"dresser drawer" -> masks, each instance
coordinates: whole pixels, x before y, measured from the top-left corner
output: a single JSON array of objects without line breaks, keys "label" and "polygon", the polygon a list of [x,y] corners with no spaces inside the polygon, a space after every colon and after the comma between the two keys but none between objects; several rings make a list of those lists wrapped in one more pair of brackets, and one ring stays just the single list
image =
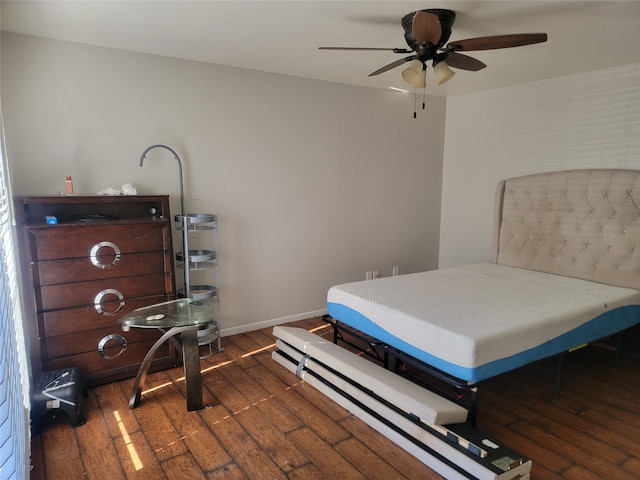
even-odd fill
[{"label": "dresser drawer", "polygon": [[125,353],[129,346],[137,342],[152,340],[156,340],[163,334],[157,329],[132,329],[127,332],[122,331],[118,324],[83,332],[75,332],[59,336],[47,337],[46,342],[48,359],[50,359],[88,352],[96,352],[107,360],[112,360]]},{"label": "dresser drawer", "polygon": [[35,286],[42,286],[113,278],[147,274],[161,273],[171,269],[169,265],[165,265],[165,253],[161,251],[112,255],[99,255],[92,257],[81,257],[66,259],[34,262],[32,270]]},{"label": "dresser drawer", "polygon": [[[173,298],[167,294],[158,296],[139,298],[126,300],[119,310],[114,313],[103,309],[101,314],[94,305],[90,305],[62,310],[57,310],[40,313],[38,314],[39,320],[44,327],[45,337],[64,335],[75,332],[82,332],[109,326],[118,325],[118,320],[125,314],[139,308],[158,303],[163,303]],[[104,308],[110,308],[113,312],[120,304],[114,305],[103,305]]]},{"label": "dresser drawer", "polygon": [[58,285],[35,287],[36,305],[38,312],[83,306],[94,306],[100,312],[115,314],[125,305],[127,301],[135,298],[156,296],[172,291],[170,286],[172,281],[171,275],[167,273],[135,276]]},{"label": "dresser drawer", "polygon": [[[109,353],[116,358],[108,359],[99,354],[96,350],[89,352],[50,359],[46,363],[46,368],[50,370],[71,367],[78,367],[89,384],[101,383],[111,375],[121,375],[123,371],[128,371],[128,376],[135,376],[144,357],[156,340],[152,339],[127,345],[126,351],[116,357],[121,348],[115,346]],[[157,350],[154,362],[174,363],[170,356],[169,346],[166,342]],[[119,373],[112,374],[109,372],[119,372]]]},{"label": "dresser drawer", "polygon": [[29,227],[28,232],[30,236],[31,256],[33,261],[88,257],[98,254],[109,256],[115,251],[123,254],[150,251],[163,251],[169,248],[169,228],[166,221],[160,221],[151,223],[124,225],[100,225],[96,224],[86,225],[54,225],[47,227]]}]

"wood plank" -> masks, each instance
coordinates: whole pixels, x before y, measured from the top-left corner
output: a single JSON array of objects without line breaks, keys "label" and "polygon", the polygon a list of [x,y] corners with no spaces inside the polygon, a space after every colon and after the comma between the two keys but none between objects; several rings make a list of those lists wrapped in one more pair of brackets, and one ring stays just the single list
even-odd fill
[{"label": "wood plank", "polygon": [[[552,403],[537,401],[528,401],[528,407],[532,410],[539,413],[551,421],[559,421],[571,426],[578,430],[587,432],[593,437],[605,443],[618,450],[627,451],[632,451],[637,448],[637,439],[633,439],[638,429],[634,424],[637,420],[637,416],[626,412],[600,411],[601,405],[597,402],[587,401],[580,411],[575,412],[563,407],[573,400],[569,398],[555,399]],[[547,428],[551,428],[552,423],[547,423]],[[576,397],[585,398],[580,397],[580,393],[576,391]]]},{"label": "wood plank", "polygon": [[580,465],[572,465],[563,475],[563,479],[568,480],[600,480],[605,479],[625,480],[629,478],[633,478],[637,479],[638,477],[619,476],[619,473],[615,473],[611,476],[604,477],[600,474],[596,472],[591,471],[587,468]]},{"label": "wood plank", "polygon": [[203,385],[207,385],[208,382],[215,382],[217,379],[222,378],[220,371],[230,365],[235,364],[235,359],[229,356],[226,351],[219,352],[201,361],[202,370],[201,370]]},{"label": "wood plank", "polygon": [[282,432],[286,433],[295,429],[301,428],[304,424],[302,420],[290,410],[273,394],[268,392],[264,385],[269,382],[272,374],[261,365],[250,369],[246,373],[253,381],[262,386],[268,397],[265,401],[261,401],[258,407],[263,414],[271,418],[276,428]]},{"label": "wood plank", "polygon": [[608,443],[606,438],[602,438],[603,432],[597,435],[592,425],[579,416],[568,414],[564,411],[558,409],[547,403],[533,402],[528,398],[515,395],[510,395],[506,398],[491,392],[485,392],[486,396],[492,398],[495,408],[508,412],[519,418],[527,418],[527,423],[547,432],[553,432],[555,438],[572,438],[572,445],[599,457],[606,461],[617,463],[627,458],[626,454]]},{"label": "wood plank", "polygon": [[101,471],[105,478],[112,480],[117,480],[126,478],[119,458],[101,411],[98,409],[93,409],[87,413],[94,417],[94,421],[88,422],[83,426],[79,427],[74,430],[78,441],[78,447],[83,453],[82,458],[86,471]]},{"label": "wood plank", "polygon": [[167,478],[172,479],[206,480],[206,478],[195,459],[188,453],[169,459],[162,464],[162,468]]},{"label": "wood plank", "polygon": [[42,445],[45,453],[46,467],[46,479],[55,479],[76,480],[85,479],[85,470],[74,430],[69,424],[67,416],[63,414],[59,414],[49,420],[42,432]]},{"label": "wood plank", "polygon": [[524,436],[526,435],[536,439],[541,445],[555,445],[558,452],[572,464],[581,466],[586,468],[590,471],[597,474],[602,478],[616,478],[616,480],[629,480],[634,477],[623,472],[612,462],[607,461],[603,456],[597,455],[597,451],[592,451],[585,450],[570,442],[558,437],[551,432],[542,429],[528,422],[519,421],[512,425],[512,430]]},{"label": "wood plank", "polygon": [[164,410],[155,397],[150,397],[148,395],[134,411],[140,425],[159,461],[164,461],[170,458],[186,453],[187,449],[179,434],[164,413]]},{"label": "wood plank", "polygon": [[261,385],[254,381],[248,373],[255,368],[263,368],[261,364],[257,364],[257,365],[248,369],[242,369],[236,364],[232,364],[226,366],[220,370],[220,373],[223,378],[234,385],[240,395],[250,403],[258,403],[262,401],[270,395],[268,391],[264,389]]},{"label": "wood plank", "polygon": [[158,403],[162,408],[166,417],[175,428],[177,433],[184,443],[187,449],[203,471],[214,470],[232,461],[232,459],[211,431],[209,427],[196,411],[189,412],[186,408],[185,397],[174,382],[162,392],[152,393]]},{"label": "wood plank", "polygon": [[326,476],[313,464],[307,464],[293,471],[288,474],[288,480],[325,480]]},{"label": "wood plank", "polygon": [[130,390],[125,394],[121,387],[122,383],[109,383],[93,388],[94,392],[108,428],[109,435],[114,438],[122,435],[122,431],[132,433],[140,430],[140,426],[134,413],[128,406]]},{"label": "wood plank", "polygon": [[351,416],[341,421],[341,425],[351,434],[357,439],[379,455],[383,457],[385,461],[402,475],[407,478],[413,478],[427,480],[444,480],[441,476],[432,470],[419,460],[384,436],[375,431],[372,427],[368,425],[355,416]]},{"label": "wood plank", "polygon": [[271,333],[274,327],[269,327],[269,328],[257,330],[249,332],[244,333],[245,337],[246,336],[258,345],[264,351],[270,352],[275,350],[275,340]]},{"label": "wood plank", "polygon": [[[554,421],[568,426],[569,430],[559,436],[570,439],[571,443],[583,440],[582,446],[600,455],[604,454],[603,450],[610,451],[604,457],[617,456],[615,450],[622,452],[631,452],[640,450],[637,433],[640,428],[640,418],[637,413],[619,409],[600,401],[598,390],[592,391],[591,395],[585,394],[584,388],[591,390],[590,382],[583,382],[581,387],[573,383],[570,388],[565,388],[561,398],[551,397],[527,390],[526,386],[532,383],[528,382],[517,382],[525,388],[513,388],[507,395],[507,405],[502,404],[501,409],[506,409],[518,402],[527,408],[518,412],[523,417],[529,417],[531,412],[537,414],[537,423],[544,428],[558,432]],[[617,382],[608,387],[608,395],[619,396],[629,395],[624,382]],[[588,433],[590,438],[584,445],[584,435],[574,436],[571,428]],[[596,448],[591,439],[602,442],[609,447]],[[602,374],[607,376],[610,372],[618,369],[607,367]],[[485,388],[481,397],[485,399],[491,395]],[[571,361],[577,361],[579,356],[574,356]],[[548,416],[549,422],[543,418]],[[498,399],[494,396],[494,403]]]},{"label": "wood plank", "polygon": [[[314,388],[308,385],[269,358],[260,357],[264,366],[270,373],[274,374],[269,384],[265,386],[297,416],[302,419],[305,424],[313,429],[319,436],[330,444],[334,444],[348,437],[348,433],[331,417],[323,411],[318,409],[308,401],[308,397],[301,394],[299,390],[308,389],[313,390],[316,395],[320,396]],[[344,419],[347,415],[347,411],[339,407],[343,411],[338,417]],[[284,377],[293,388],[289,387],[287,383],[283,382]]]},{"label": "wood plank", "polygon": [[550,470],[544,465],[537,463],[533,463],[531,471],[531,479],[540,480],[562,480],[563,478],[562,474],[559,474]]},{"label": "wood plank", "polygon": [[165,479],[167,478],[164,474],[150,445],[143,431],[129,433],[114,439],[114,443],[124,471],[128,480]]},{"label": "wood plank", "polygon": [[235,463],[231,463],[221,468],[211,472],[207,472],[207,480],[248,480],[246,477]]},{"label": "wood plank", "polygon": [[592,373],[588,378],[582,378],[579,376],[572,377],[567,383],[572,387],[566,394],[570,395],[580,391],[581,398],[586,396],[592,399],[597,399],[597,402],[622,411],[633,412],[637,412],[637,404],[638,392],[633,392],[633,386],[623,387],[619,384],[615,384],[604,380],[609,376],[613,368],[602,371],[602,376],[598,377]]},{"label": "wood plank", "polygon": [[231,337],[227,337],[225,341],[225,349],[224,353],[231,358],[233,358],[234,362],[242,368],[247,369],[257,365],[258,363],[254,355],[251,355],[250,352],[260,350],[261,347],[257,344],[243,335],[236,335]]},{"label": "wood plank", "polygon": [[629,458],[624,462],[622,463],[622,467],[625,471],[630,473],[634,475],[638,478],[640,478],[640,453],[637,455]]},{"label": "wood plank", "polygon": [[303,428],[287,434],[287,437],[301,449],[301,450],[327,478],[336,479],[365,480],[367,477],[360,472],[333,448],[319,436],[309,428]]},{"label": "wood plank", "polygon": [[334,449],[339,453],[367,478],[406,478],[375,453],[368,448],[356,438],[349,438],[335,445]]},{"label": "wood plank", "polygon": [[258,407],[262,403],[254,403],[244,397],[234,384],[226,379],[221,379],[217,382],[216,389],[220,401],[233,415],[255,442],[259,445],[261,449],[267,452],[275,464],[286,473],[297,466],[307,463],[307,459],[285,436],[274,424],[269,416],[265,415]]},{"label": "wood plank", "polygon": [[276,465],[267,453],[263,451],[231,413],[221,405],[213,408],[202,410],[201,414],[221,443],[233,458],[238,466],[248,478],[257,479],[274,480],[287,478],[284,474]]},{"label": "wood plank", "polygon": [[279,430],[256,408],[248,408],[235,417],[239,422],[258,444],[283,472],[288,472],[300,465],[309,462],[299,449],[288,440],[284,433]]}]

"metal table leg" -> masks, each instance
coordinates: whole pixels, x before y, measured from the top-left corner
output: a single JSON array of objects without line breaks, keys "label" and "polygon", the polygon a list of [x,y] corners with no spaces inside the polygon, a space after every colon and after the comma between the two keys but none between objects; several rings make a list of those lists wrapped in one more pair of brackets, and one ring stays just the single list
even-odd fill
[{"label": "metal table leg", "polygon": [[189,325],[191,326],[174,327],[166,332],[155,342],[146,355],[141,365],[135,380],[131,396],[129,402],[129,408],[132,409],[138,406],[140,402],[142,389],[145,383],[147,374],[154,356],[159,347],[169,339],[176,335],[181,334],[182,342],[183,361],[187,391],[187,409],[190,411],[203,408],[201,376],[200,369],[198,344],[197,343],[197,332],[203,325]]},{"label": "metal table leg", "polygon": [[200,366],[200,358],[198,345],[197,330],[190,330],[182,333],[181,337],[182,342],[183,365],[185,376],[185,380],[187,403],[187,410],[190,411],[198,410],[203,408],[202,387],[202,380]]}]

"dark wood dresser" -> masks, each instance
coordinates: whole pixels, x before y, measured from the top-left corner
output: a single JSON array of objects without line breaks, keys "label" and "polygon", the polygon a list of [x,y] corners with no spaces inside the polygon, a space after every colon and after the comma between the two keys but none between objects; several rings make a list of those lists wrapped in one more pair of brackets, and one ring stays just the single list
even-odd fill
[{"label": "dark wood dresser", "polygon": [[[43,371],[69,367],[79,367],[88,386],[134,376],[148,350],[162,332],[155,329],[133,329],[124,333],[117,321],[121,316],[139,307],[174,299],[173,257],[168,196],[62,196],[14,197],[14,206],[20,250],[25,309],[32,372],[35,378]],[[156,354],[153,369],[169,368],[178,364],[179,359],[172,345],[166,345]]]}]

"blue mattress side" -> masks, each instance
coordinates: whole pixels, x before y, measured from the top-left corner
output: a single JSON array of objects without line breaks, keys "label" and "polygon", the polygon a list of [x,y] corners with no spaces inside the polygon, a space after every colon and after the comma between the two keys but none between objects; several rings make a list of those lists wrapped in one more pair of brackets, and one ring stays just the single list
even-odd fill
[{"label": "blue mattress side", "polygon": [[396,337],[360,313],[341,304],[327,302],[328,314],[335,319],[362,332],[458,379],[473,384],[477,383],[526,365],[555,355],[596,340],[615,334],[640,323],[640,305],[634,305],[622,307],[606,312],[578,327],[562,335],[552,339],[538,346],[501,359],[496,360],[473,368],[465,367],[443,360],[408,343]]}]

